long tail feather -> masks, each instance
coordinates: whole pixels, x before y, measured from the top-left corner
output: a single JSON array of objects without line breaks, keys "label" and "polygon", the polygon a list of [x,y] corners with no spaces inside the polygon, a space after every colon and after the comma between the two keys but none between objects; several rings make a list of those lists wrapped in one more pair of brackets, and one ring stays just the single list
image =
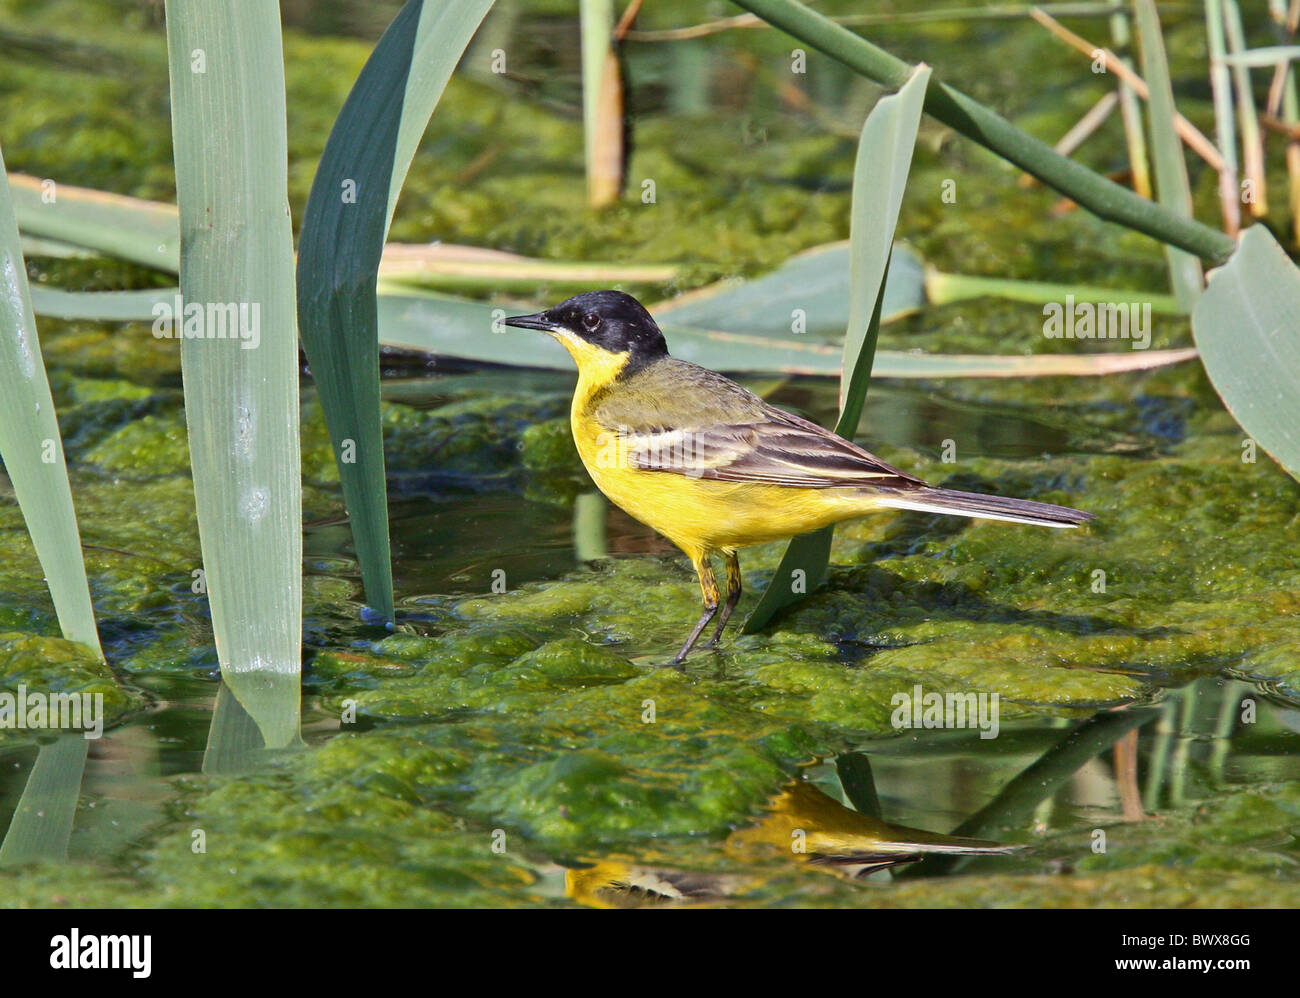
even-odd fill
[{"label": "long tail feather", "polygon": [[1070,508],[1040,502],[927,487],[913,491],[895,493],[879,500],[881,505],[895,508],[1039,525],[1057,528],[1072,528],[1096,518],[1094,514]]}]

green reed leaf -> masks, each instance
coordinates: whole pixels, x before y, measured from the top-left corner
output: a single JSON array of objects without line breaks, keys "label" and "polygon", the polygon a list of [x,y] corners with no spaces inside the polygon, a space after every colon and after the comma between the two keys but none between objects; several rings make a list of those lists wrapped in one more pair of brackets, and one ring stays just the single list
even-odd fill
[{"label": "green reed leaf", "polygon": [[64,637],[89,645],[102,657],[85,571],[78,528],[56,414],[42,356],[8,180],[0,160],[0,457],[13,488],[47,582]]},{"label": "green reed leaf", "polygon": [[363,68],[334,125],[317,170],[303,220],[298,267],[300,331],[333,444],[368,603],[385,618],[392,620],[394,604],[379,397],[377,274],[396,200],[421,135],[460,57],[492,0],[410,0],[393,20]]},{"label": "green reed leaf", "polygon": [[[288,207],[285,92],[279,10],[274,0],[169,0],[166,6],[173,135],[181,236],[180,281],[187,308],[202,307],[201,336],[180,339],[186,415],[203,565],[221,674],[236,692],[267,674],[296,677],[301,673],[302,545],[298,351],[296,334],[292,232]],[[297,735],[297,683],[288,687],[292,703],[268,703],[253,697],[241,702],[258,721],[268,745],[286,745]],[[219,338],[221,306],[235,306],[240,336]],[[225,311],[227,325],[237,320]]]}]

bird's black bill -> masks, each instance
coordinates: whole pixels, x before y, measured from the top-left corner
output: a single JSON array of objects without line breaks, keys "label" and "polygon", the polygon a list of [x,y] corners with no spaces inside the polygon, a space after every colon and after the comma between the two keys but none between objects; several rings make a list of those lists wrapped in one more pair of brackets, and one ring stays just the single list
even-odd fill
[{"label": "bird's black bill", "polygon": [[503,320],[505,324],[518,327],[549,332],[555,328],[555,323],[544,318],[544,312],[530,315],[508,317]]}]

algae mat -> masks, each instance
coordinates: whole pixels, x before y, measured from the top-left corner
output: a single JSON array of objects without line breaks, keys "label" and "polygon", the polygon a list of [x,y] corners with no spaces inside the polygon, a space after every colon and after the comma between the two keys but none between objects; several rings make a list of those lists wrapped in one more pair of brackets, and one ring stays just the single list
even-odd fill
[{"label": "algae mat", "polygon": [[[144,327],[41,323],[108,667],[61,639],[21,518],[7,490],[0,493],[0,687],[103,695],[107,729],[90,747],[64,861],[0,867],[0,903],[8,905],[577,905],[1075,906],[1296,905],[1300,900],[1300,645],[1294,624],[1300,591],[1294,552],[1300,489],[1261,454],[1257,461],[1195,364],[1101,379],[873,385],[859,440],[887,460],[944,486],[1073,504],[1099,516],[1087,530],[1066,533],[897,512],[838,529],[829,583],[759,636],[731,636],[718,653],[692,656],[684,673],[661,669],[697,612],[697,589],[683,557],[617,512],[596,509],[567,434],[569,378],[388,358],[384,422],[400,618],[393,632],[367,623],[320,411],[304,379],[305,649],[303,744],[284,752],[259,751],[253,737],[208,743],[219,689],[206,613],[175,349]],[[852,143],[786,111],[762,79],[742,111],[693,106],[680,94],[646,111],[632,152],[632,175],[658,178],[661,207],[570,212],[583,187],[580,126],[546,106],[571,98],[560,89],[529,102],[458,76],[434,119],[393,224],[394,239],[458,241],[557,259],[681,262],[677,284],[630,289],[652,300],[721,278],[761,274],[800,249],[845,237]],[[61,149],[60,179],[157,199],[171,197],[161,38],[104,7],[94,35],[110,73],[32,55],[0,62],[0,106],[9,168],[49,176],[51,142]],[[1026,190],[980,154],[926,125],[899,233],[944,270],[1122,287],[1162,287],[1158,249]],[[795,850],[779,823],[793,782],[902,826],[999,840],[1027,849],[854,879]],[[297,219],[326,128],[366,53],[365,43],[287,32],[292,208]],[[960,352],[1055,352],[1037,307],[988,301],[928,307],[881,330],[881,348]],[[1048,106],[953,58],[952,80],[1043,135],[1060,135],[1090,102],[1072,91]],[[896,727],[899,696],[916,692],[998,697],[998,732]],[[32,279],[77,288],[156,287],[166,279],[109,261],[35,259]],[[32,730],[0,729],[0,826],[23,812],[22,791],[43,746]],[[1056,65],[1057,51],[1030,26],[1006,24],[980,34],[982,59],[997,66]],[[1059,746],[1083,725],[1133,715],[1139,734],[1099,744],[1029,794],[1015,778],[1068,755]],[[777,380],[753,384],[777,402],[824,420],[834,413],[833,384]],[[937,65],[969,48],[971,27],[930,26],[922,48]],[[778,563],[779,545],[744,554],[747,611]],[[1187,345],[1186,322],[1156,317],[1152,348]],[[782,55],[778,37],[719,40],[722,63],[742,44]],[[61,3],[39,16],[23,10],[24,31],[60,31]],[[574,543],[595,521],[609,558]],[[933,196],[954,175],[960,192],[955,206]],[[641,80],[673,76],[646,54]],[[1188,37],[1173,33],[1170,57],[1187,59]],[[872,95],[858,93],[841,110],[848,121]],[[1202,210],[1214,193],[1211,179],[1194,191]],[[827,68],[825,92],[850,91]],[[1103,135],[1084,157],[1119,147]]]}]

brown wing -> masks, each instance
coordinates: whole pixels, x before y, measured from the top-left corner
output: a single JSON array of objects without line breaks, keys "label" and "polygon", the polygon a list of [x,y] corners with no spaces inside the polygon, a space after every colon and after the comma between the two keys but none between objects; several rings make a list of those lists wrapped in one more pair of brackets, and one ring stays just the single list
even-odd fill
[{"label": "brown wing", "polygon": [[816,488],[876,486],[901,487],[921,485],[920,480],[891,466],[856,445],[811,422],[763,404],[762,421],[718,424],[696,429],[659,429],[628,434],[629,463],[641,469],[674,472],[706,479]]},{"label": "brown wing", "polygon": [[605,430],[616,435],[631,467],[716,480],[820,488],[868,486],[915,487],[923,482],[887,464],[856,445],[807,420],[771,406],[752,393],[719,374],[670,357],[650,370],[629,379],[622,392],[605,396],[594,403],[590,415]]},{"label": "brown wing", "polygon": [[906,488],[924,485],[920,480],[889,465],[863,449],[816,424],[774,407],[720,374],[676,358],[668,358],[625,381],[622,391],[593,400],[590,415],[599,426],[616,436],[632,467],[715,480],[819,488],[872,486]]}]

